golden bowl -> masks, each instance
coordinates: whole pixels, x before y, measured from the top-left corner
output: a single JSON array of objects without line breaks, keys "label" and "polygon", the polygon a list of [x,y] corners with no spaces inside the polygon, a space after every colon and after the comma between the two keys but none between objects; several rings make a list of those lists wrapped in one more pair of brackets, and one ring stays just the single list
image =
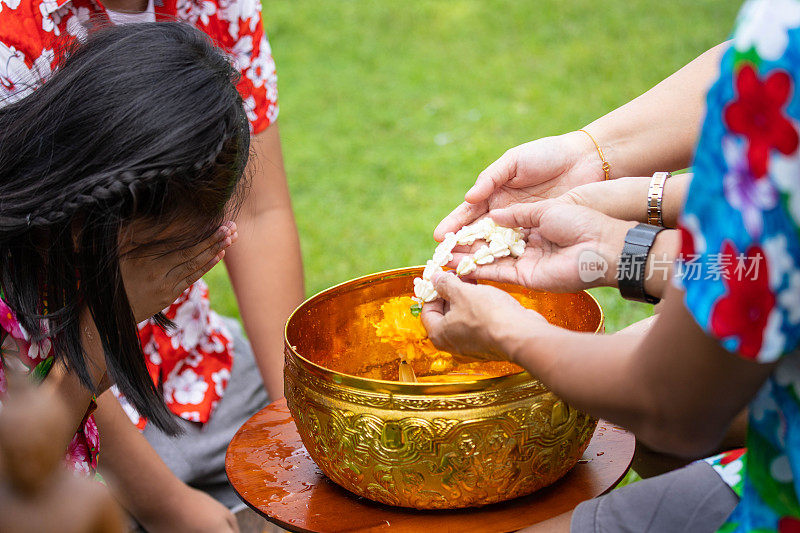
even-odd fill
[{"label": "golden bowl", "polygon": [[[329,478],[351,492],[385,504],[422,509],[459,508],[489,504],[529,494],[558,480],[575,465],[588,445],[597,420],[568,406],[528,373],[450,383],[405,383],[360,377],[335,370],[369,357],[380,345],[371,329],[354,325],[368,323],[364,314],[378,308],[370,304],[413,292],[413,277],[421,275],[421,267],[410,267],[369,275],[332,287],[305,301],[288,319],[285,335],[285,392],[289,408],[303,442],[311,457]],[[603,313],[597,301],[588,293],[556,294],[533,291],[515,285],[491,283],[513,294],[525,296],[550,322],[576,331],[601,332],[603,327]]]}]

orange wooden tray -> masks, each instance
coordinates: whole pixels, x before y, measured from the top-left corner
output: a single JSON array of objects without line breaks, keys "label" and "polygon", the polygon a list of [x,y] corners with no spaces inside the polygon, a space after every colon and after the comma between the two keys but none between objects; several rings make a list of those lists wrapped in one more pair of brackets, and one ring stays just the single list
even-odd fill
[{"label": "orange wooden tray", "polygon": [[417,532],[425,530],[471,532],[514,531],[550,518],[572,509],[581,502],[604,493],[616,484],[625,474],[633,458],[635,439],[631,433],[601,420],[581,461],[563,478],[553,485],[528,496],[479,508],[438,511],[420,511],[383,505],[354,495],[327,479],[312,460],[302,443],[284,398],[260,410],[240,428],[229,445],[226,457],[226,472],[233,487],[245,503],[270,521],[290,531],[329,533],[389,529],[393,532]]}]

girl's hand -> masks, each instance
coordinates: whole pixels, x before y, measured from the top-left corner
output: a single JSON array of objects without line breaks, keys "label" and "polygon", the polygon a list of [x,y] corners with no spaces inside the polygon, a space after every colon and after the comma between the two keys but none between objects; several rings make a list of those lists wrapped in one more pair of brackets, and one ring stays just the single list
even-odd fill
[{"label": "girl's hand", "polygon": [[185,490],[176,496],[172,512],[161,513],[152,520],[142,524],[149,533],[171,533],[175,532],[190,533],[239,533],[238,525],[235,517],[228,508],[204,492],[185,486]]},{"label": "girl's hand", "polygon": [[481,173],[473,186],[465,195],[465,201],[442,220],[434,231],[434,238],[441,242],[447,232],[453,232],[485,215],[491,210],[556,197],[579,185],[602,180],[604,175],[595,147],[590,138],[583,132],[577,131],[558,136],[542,138],[510,149]]},{"label": "girl's hand", "polygon": [[512,296],[497,288],[485,285],[476,285],[462,281],[451,272],[437,274],[433,279],[434,285],[441,298],[424,305],[421,316],[429,337],[437,348],[471,359],[486,360],[509,360],[509,354],[518,338],[517,333],[547,326],[546,320],[539,314],[522,306]]},{"label": "girl's hand", "polygon": [[[498,224],[509,227],[522,227],[526,234],[526,248],[524,254],[516,259],[508,257],[496,259],[493,263],[480,266],[466,278],[491,280],[518,284],[533,289],[557,292],[572,292],[597,286],[617,286],[617,267],[626,232],[635,222],[617,220],[587,207],[573,205],[557,200],[547,200],[534,203],[520,204],[504,209],[492,211],[490,215]],[[450,266],[455,267],[466,252],[456,249]]]},{"label": "girl's hand", "polygon": [[136,322],[150,318],[170,305],[192,284],[198,280],[224,257],[226,249],[239,238],[235,222],[226,222],[215,234],[193,247],[180,250],[159,250],[147,249],[138,254],[136,249],[120,257],[120,266],[125,287]]}]

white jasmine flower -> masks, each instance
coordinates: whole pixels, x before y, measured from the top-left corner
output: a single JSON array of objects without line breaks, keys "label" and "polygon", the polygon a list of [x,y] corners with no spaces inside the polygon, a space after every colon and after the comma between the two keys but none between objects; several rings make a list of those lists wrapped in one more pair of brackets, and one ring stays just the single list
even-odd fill
[{"label": "white jasmine flower", "polygon": [[[453,259],[452,250],[458,244],[458,240],[456,236],[453,232],[448,232],[445,236],[444,240],[439,244],[435,250],[433,257],[433,261],[438,267],[442,267],[449,263]],[[423,278],[427,279],[431,276],[426,277],[423,273]]]},{"label": "white jasmine flower", "polygon": [[[523,234],[520,228],[509,228],[497,226],[488,237],[490,244],[495,247],[495,250],[501,250],[499,242],[506,246],[513,257],[518,257],[524,252],[525,246],[525,242],[523,239]],[[499,255],[495,254],[496,258],[510,254],[505,254]]]},{"label": "white jasmine flower", "polygon": [[494,261],[494,256],[488,245],[484,245],[475,252],[474,256],[475,262],[479,265],[483,265],[491,263]]},{"label": "white jasmine flower", "polygon": [[477,269],[477,265],[474,258],[475,257],[467,256],[462,258],[457,267],[456,272],[459,276],[467,275]]},{"label": "white jasmine flower", "polygon": [[479,228],[475,225],[470,225],[464,227],[455,234],[458,245],[472,245],[476,240],[484,238],[481,228]]},{"label": "white jasmine flower", "polygon": [[526,245],[525,241],[521,239],[517,239],[509,248],[509,250],[512,257],[516,258],[524,254],[525,249]]},{"label": "white jasmine flower", "polygon": [[498,226],[496,226],[491,233],[487,236],[487,240],[491,243],[497,241],[499,241],[509,246],[518,239],[514,229]]},{"label": "white jasmine flower", "polygon": [[428,260],[422,275],[422,279],[430,281],[435,273],[443,271],[442,266],[438,264],[432,260]]},{"label": "white jasmine flower", "polygon": [[451,232],[445,233],[445,237],[438,247],[442,247],[451,251],[458,244],[458,240],[455,233]]},{"label": "white jasmine flower", "polygon": [[421,278],[414,278],[414,301],[420,304],[425,302],[429,302],[439,297],[430,280],[437,271],[442,271],[444,266],[453,260],[452,250],[457,245],[471,245],[477,240],[485,240],[489,243],[482,246],[471,256],[462,257],[456,269],[456,274],[461,276],[469,274],[476,270],[478,265],[484,265],[492,263],[496,258],[510,256],[515,258],[523,255],[526,245],[522,228],[509,228],[497,225],[492,219],[487,217],[472,224],[463,227],[456,233],[448,232],[442,242],[437,247],[431,260],[427,262]]},{"label": "white jasmine flower", "polygon": [[432,282],[421,278],[414,278],[414,290],[415,296],[425,302],[429,302],[439,297],[438,293],[435,290]]},{"label": "white jasmine flower", "polygon": [[497,224],[490,217],[486,217],[474,223],[479,226],[477,227],[483,228],[484,235],[489,235],[497,228]]},{"label": "white jasmine flower", "polygon": [[496,224],[491,218],[487,217],[482,219],[474,224],[483,232],[484,238],[492,234],[498,226]]},{"label": "white jasmine flower", "polygon": [[434,253],[432,261],[438,266],[442,267],[446,265],[453,259],[452,248],[449,249],[441,244],[436,248]]},{"label": "white jasmine flower", "polygon": [[500,239],[492,240],[489,246],[489,250],[494,258],[498,258],[503,257],[510,255],[510,250],[508,245],[504,241]]}]

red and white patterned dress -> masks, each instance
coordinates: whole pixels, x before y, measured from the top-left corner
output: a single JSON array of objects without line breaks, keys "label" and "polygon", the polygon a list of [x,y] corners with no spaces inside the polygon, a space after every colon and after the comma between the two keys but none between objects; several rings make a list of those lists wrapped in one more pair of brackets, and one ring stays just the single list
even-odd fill
[{"label": "red and white patterned dress", "polygon": [[[208,420],[225,391],[233,361],[233,336],[210,308],[207,285],[201,280],[191,287],[164,312],[178,325],[176,330],[166,334],[150,321],[140,323],[140,336],[150,374],[155,383],[163,386],[165,401],[172,412],[187,420],[204,423]],[[100,0],[0,0],[0,106],[21,99],[31,91],[38,81],[46,79],[55,67],[58,50],[71,40],[85,38],[94,23],[108,23],[107,11]],[[237,87],[243,98],[252,133],[261,132],[277,119],[278,112],[276,71],[269,44],[262,25],[260,0],[154,0],[155,20],[186,21],[210,36],[213,41],[229,54],[241,77]],[[120,397],[126,411],[139,428],[143,428],[146,422]]]}]

